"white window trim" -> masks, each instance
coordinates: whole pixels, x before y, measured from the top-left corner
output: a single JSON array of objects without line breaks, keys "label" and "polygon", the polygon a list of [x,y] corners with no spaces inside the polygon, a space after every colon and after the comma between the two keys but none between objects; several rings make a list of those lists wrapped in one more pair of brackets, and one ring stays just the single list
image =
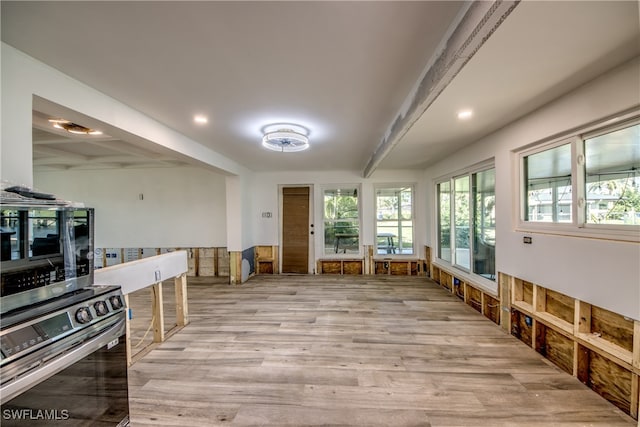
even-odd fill
[{"label": "white window trim", "polygon": [[[440,208],[441,204],[439,187],[444,183],[451,185],[451,178],[446,179],[439,179],[434,182],[434,194],[435,192],[434,203],[435,210],[434,219],[435,217],[434,229],[435,229],[433,234],[436,242],[434,254],[434,260],[438,260],[449,265],[453,262],[444,259],[439,256],[440,251],[441,253],[440,240]],[[451,207],[451,200],[449,200],[449,210]],[[449,189],[449,197],[450,199],[451,189]],[[449,220],[451,223],[451,212]],[[449,228],[451,229],[451,224],[449,224]]]},{"label": "white window trim", "polygon": [[[515,188],[516,194],[514,196],[518,203],[517,219],[515,228],[516,232],[558,235],[620,241],[640,242],[640,226],[603,224],[590,224],[586,222],[584,204],[586,199],[584,185],[585,180],[584,161],[584,140],[608,133],[640,122],[640,108],[636,108],[568,132],[561,136],[531,144],[522,149],[514,151],[515,165],[519,179],[518,184]],[[571,143],[572,161],[571,169],[572,197],[572,223],[530,222],[524,220],[527,194],[525,190],[525,180],[523,163],[526,156],[538,153],[567,143]]]},{"label": "white window trim", "polygon": [[[571,144],[572,158],[575,158],[574,154],[575,146],[578,139],[575,135],[571,137],[556,139],[546,142],[534,147],[529,148],[518,153],[518,162],[517,166],[518,174],[517,198],[519,207],[518,214],[518,228],[528,228],[546,230],[569,228],[569,223],[538,222],[530,221],[525,221],[525,213],[527,206],[528,193],[525,188],[526,186],[526,181],[524,163],[524,158],[535,154],[556,148],[564,145]],[[572,188],[576,188],[577,170],[578,169],[572,161],[571,172],[571,182]],[[576,191],[572,191],[572,208],[576,206],[577,200]],[[572,222],[576,220],[575,217],[577,209],[572,209]]]},{"label": "white window trim", "polygon": [[[450,248],[451,252],[451,261],[444,260],[438,256],[440,242],[438,237],[439,233],[438,227],[439,223],[439,197],[438,186],[444,182],[450,182],[451,192],[454,188],[453,182],[456,178],[467,175],[471,181],[472,175],[481,172],[495,168],[495,159],[491,158],[486,160],[448,174],[437,177],[433,180],[434,196],[434,216],[436,219],[434,225],[434,233],[436,246],[434,253],[434,265],[438,266],[445,269],[456,271],[459,277],[473,283],[477,283],[491,292],[495,292],[498,278],[494,281],[488,279],[456,264],[455,253],[455,244]],[[450,197],[450,217],[451,239],[454,239],[454,228],[453,223],[454,219],[453,204],[454,197]],[[470,205],[470,216],[472,207]],[[473,265],[473,258],[470,263]],[[474,242],[470,242],[471,246]],[[472,246],[469,250],[473,250]]]},{"label": "white window trim", "polygon": [[[471,176],[473,173],[469,172],[456,176],[452,178],[452,197],[450,197],[450,210],[451,232],[451,237],[452,241],[456,241],[457,226],[456,225],[456,209],[455,201],[456,187],[455,185],[457,180],[461,178],[467,178],[469,187],[468,194],[469,198],[468,209],[469,231],[467,232],[470,233],[471,224],[472,220],[471,216],[473,202],[471,199]],[[452,266],[460,270],[471,274],[471,266],[473,263],[471,256],[473,252],[473,242],[472,242],[469,234],[469,261],[470,267],[468,268],[459,263],[457,257],[458,248],[453,245],[454,249],[451,255],[452,261]]]},{"label": "white window trim", "polygon": [[[416,190],[416,185],[413,183],[401,183],[397,184],[378,184],[374,185],[374,225],[374,259],[414,258],[417,257],[417,252],[415,236],[416,224],[415,206]],[[379,189],[400,188],[402,187],[407,187],[411,188],[412,196],[411,219],[413,225],[412,228],[412,254],[377,254],[377,233],[378,221],[376,213],[377,211],[377,192]]]}]

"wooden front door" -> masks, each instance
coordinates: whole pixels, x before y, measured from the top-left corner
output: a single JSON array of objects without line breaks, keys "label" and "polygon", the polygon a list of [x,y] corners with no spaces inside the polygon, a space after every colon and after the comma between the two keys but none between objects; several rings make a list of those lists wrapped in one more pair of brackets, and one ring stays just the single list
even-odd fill
[{"label": "wooden front door", "polygon": [[309,273],[309,235],[310,231],[309,220],[309,187],[286,187],[282,189],[283,195],[283,212],[282,219],[283,223],[282,232],[282,273],[296,273],[305,274]]}]

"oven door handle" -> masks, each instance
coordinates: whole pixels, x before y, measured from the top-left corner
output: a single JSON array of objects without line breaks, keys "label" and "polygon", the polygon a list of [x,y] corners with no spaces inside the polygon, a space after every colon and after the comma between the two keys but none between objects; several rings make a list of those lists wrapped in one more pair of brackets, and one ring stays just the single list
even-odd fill
[{"label": "oven door handle", "polygon": [[76,346],[71,349],[44,362],[39,366],[19,376],[5,385],[4,384],[0,390],[1,403],[4,404],[15,397],[66,368],[81,360],[96,351],[108,345],[116,345],[118,339],[125,334],[125,325],[126,321],[124,315],[121,318],[99,334]]}]

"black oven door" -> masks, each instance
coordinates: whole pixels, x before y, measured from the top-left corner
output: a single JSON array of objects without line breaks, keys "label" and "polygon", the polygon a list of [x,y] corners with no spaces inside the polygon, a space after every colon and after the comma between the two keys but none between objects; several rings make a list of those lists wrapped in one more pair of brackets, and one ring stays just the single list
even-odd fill
[{"label": "black oven door", "polygon": [[[129,414],[126,345],[123,318],[107,330],[44,362],[39,366],[19,377],[7,386],[3,385],[3,394],[1,410],[1,426],[125,426],[129,425]],[[16,394],[7,401],[4,398]]]}]

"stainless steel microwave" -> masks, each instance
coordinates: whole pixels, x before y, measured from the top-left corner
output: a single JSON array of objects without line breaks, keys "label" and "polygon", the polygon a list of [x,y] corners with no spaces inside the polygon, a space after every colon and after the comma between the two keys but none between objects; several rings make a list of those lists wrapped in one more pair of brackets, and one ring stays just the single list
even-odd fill
[{"label": "stainless steel microwave", "polygon": [[6,313],[17,308],[39,303],[77,290],[93,284],[94,222],[94,212],[92,208],[44,205],[13,205],[0,204],[0,227],[1,313]]}]

